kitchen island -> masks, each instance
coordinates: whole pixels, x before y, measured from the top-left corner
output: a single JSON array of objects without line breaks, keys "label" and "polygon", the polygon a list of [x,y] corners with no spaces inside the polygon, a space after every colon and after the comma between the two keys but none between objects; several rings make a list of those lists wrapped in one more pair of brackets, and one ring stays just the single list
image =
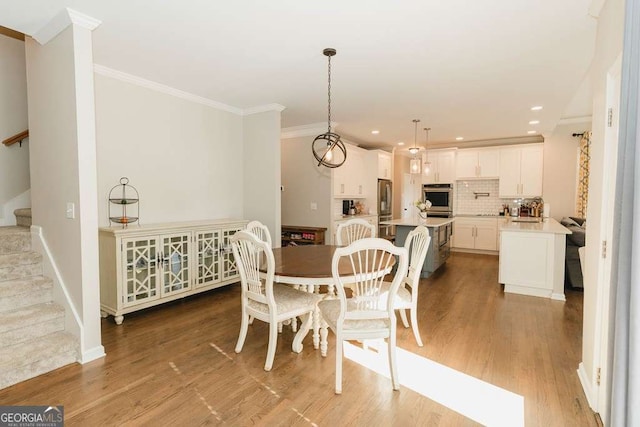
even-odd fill
[{"label": "kitchen island", "polygon": [[548,298],[565,301],[564,286],[565,237],[572,232],[551,218],[546,218],[540,223],[520,222],[511,218],[500,226],[499,282],[505,285],[504,291],[508,293],[515,293]]},{"label": "kitchen island", "polygon": [[420,277],[424,278],[428,277],[442,265],[446,262],[450,254],[450,242],[453,218],[427,218],[426,220],[418,219],[401,219],[386,221],[381,221],[380,225],[391,225],[396,226],[396,231],[395,244],[398,246],[403,246],[409,233],[419,225],[425,226],[429,231],[431,239]]}]

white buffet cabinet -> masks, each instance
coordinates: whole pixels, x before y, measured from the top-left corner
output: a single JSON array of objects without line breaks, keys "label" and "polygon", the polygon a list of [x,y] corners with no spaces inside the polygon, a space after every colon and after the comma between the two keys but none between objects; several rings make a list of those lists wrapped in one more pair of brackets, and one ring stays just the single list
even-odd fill
[{"label": "white buffet cabinet", "polygon": [[109,314],[113,315],[116,323],[121,324],[125,314],[236,282],[239,276],[230,245],[231,236],[246,226],[247,220],[224,219],[218,220],[131,226],[127,228],[107,227],[99,229],[101,315],[105,317]]},{"label": "white buffet cabinet", "polygon": [[504,292],[509,293],[515,293],[533,296],[544,297],[564,301],[564,277],[565,243],[566,235],[572,233],[552,218],[547,218],[541,223],[523,223],[512,221],[502,222],[500,230],[499,282],[504,284]]}]

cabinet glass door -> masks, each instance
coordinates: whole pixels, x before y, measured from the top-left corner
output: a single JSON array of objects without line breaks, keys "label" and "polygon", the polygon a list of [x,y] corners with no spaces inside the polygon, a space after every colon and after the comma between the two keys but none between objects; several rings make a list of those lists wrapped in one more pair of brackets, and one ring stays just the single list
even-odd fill
[{"label": "cabinet glass door", "polygon": [[220,230],[213,230],[211,231],[200,231],[195,233],[195,248],[197,257],[195,269],[195,287],[201,287],[205,286],[221,281],[219,248],[220,248]]},{"label": "cabinet glass door", "polygon": [[189,255],[189,250],[191,237],[191,233],[182,233],[180,234],[162,236],[162,251],[161,255],[162,259],[162,296],[186,291],[190,288]]},{"label": "cabinet glass door", "polygon": [[230,244],[230,239],[236,232],[241,230],[242,227],[222,230],[221,243],[221,252],[222,272],[223,280],[239,277],[239,273],[237,267]]},{"label": "cabinet glass door", "polygon": [[143,303],[147,301],[158,299],[160,295],[159,284],[160,278],[158,272],[157,255],[158,239],[154,237],[149,238],[123,239],[123,247],[124,251],[123,262],[123,271],[125,287],[125,295],[123,295],[123,305],[130,306]]}]

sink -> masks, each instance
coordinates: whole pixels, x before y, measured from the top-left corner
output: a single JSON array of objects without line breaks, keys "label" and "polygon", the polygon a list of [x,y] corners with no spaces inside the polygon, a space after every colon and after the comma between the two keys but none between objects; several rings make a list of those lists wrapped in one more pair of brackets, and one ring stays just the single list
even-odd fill
[{"label": "sink", "polygon": [[532,223],[540,223],[544,220],[543,219],[542,217],[515,217],[510,220],[513,222]]}]

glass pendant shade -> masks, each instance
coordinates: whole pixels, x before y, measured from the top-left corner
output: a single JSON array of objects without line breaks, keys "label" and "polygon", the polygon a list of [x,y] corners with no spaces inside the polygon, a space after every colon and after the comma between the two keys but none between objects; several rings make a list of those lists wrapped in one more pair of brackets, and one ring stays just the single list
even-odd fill
[{"label": "glass pendant shade", "polygon": [[420,149],[417,147],[417,124],[421,121],[418,119],[413,119],[412,121],[414,124],[414,146],[409,149],[409,152],[414,156],[410,161],[410,174],[421,174],[421,164],[420,159],[417,155]]},{"label": "glass pendant shade", "polygon": [[[423,174],[428,175],[431,171],[431,162],[429,162],[428,157],[425,156],[425,161],[423,169]],[[426,132],[425,139],[425,149],[426,151],[428,145],[429,139],[429,132],[432,128],[424,128],[425,132]]]},{"label": "glass pendant shade", "polygon": [[421,173],[421,169],[420,158],[415,157],[417,158],[412,158],[410,161],[410,173],[413,174],[419,174]]}]

